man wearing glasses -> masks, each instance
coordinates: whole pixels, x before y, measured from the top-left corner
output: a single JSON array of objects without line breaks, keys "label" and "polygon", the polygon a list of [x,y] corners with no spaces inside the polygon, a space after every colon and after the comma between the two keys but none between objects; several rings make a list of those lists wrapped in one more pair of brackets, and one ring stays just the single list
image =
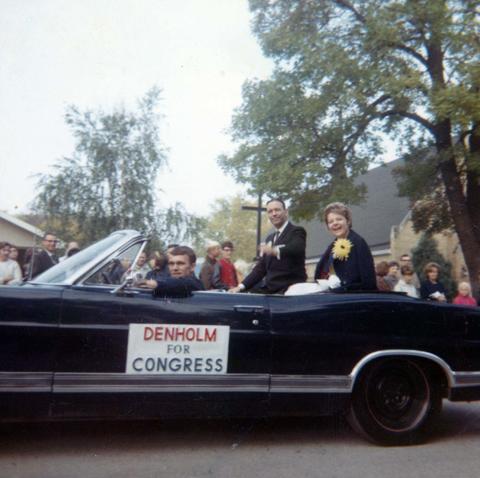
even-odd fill
[{"label": "man wearing glasses", "polygon": [[35,253],[31,260],[30,267],[31,265],[31,274],[30,276],[32,279],[50,268],[54,265],[58,263],[58,259],[55,253],[57,246],[57,237],[52,233],[48,232],[44,234],[42,241],[42,251]]},{"label": "man wearing glasses", "polygon": [[214,272],[213,283],[216,289],[229,289],[238,286],[238,282],[237,273],[234,265],[231,260],[232,255],[234,248],[232,241],[225,241],[221,244],[222,252],[222,258],[217,263]]},{"label": "man wearing glasses", "polygon": [[[412,259],[410,255],[406,253],[400,257],[400,269],[404,266],[408,266],[412,268],[413,269]],[[418,277],[416,273],[414,271],[413,276],[413,284],[418,291],[420,288],[420,282]]]}]

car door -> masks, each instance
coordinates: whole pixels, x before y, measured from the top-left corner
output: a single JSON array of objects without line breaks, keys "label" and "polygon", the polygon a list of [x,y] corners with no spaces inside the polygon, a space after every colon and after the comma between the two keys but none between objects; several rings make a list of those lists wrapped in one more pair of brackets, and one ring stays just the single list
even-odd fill
[{"label": "car door", "polygon": [[111,286],[73,286],[65,291],[63,299],[55,362],[55,369],[53,387],[53,405],[52,414],[56,417],[79,417],[120,415],[128,412],[128,407],[121,411],[121,404],[115,401],[115,388],[109,379],[113,373],[123,372],[123,347],[128,335],[128,327],[122,317],[122,298],[109,293],[115,288]]},{"label": "car door", "polygon": [[116,388],[110,379],[112,374],[123,371],[123,346],[128,333],[128,327],[122,315],[122,304],[126,295],[113,293],[119,286],[132,263],[143,247],[144,241],[140,239],[124,248],[89,273],[87,277],[68,287],[64,290],[55,356],[52,415],[58,417],[119,416],[133,413],[127,405],[116,400]]},{"label": "car door", "polygon": [[2,418],[43,418],[49,416],[54,364],[54,353],[58,332],[62,287],[25,285],[17,286],[0,287],[0,414]]},{"label": "car door", "polygon": [[[132,416],[141,417],[154,416],[247,415],[264,413],[267,405],[270,363],[270,330],[269,316],[264,296],[199,292],[185,299],[166,299],[154,298],[151,291],[137,289],[114,292],[113,286],[92,284],[75,286],[65,291],[59,333],[61,346],[58,350],[54,383],[54,416]],[[152,349],[133,348],[134,334],[139,328],[151,345],[159,331],[176,330],[177,337],[169,345],[182,347],[178,350],[173,348],[167,353],[168,357],[148,356]],[[202,338],[201,332],[219,340],[210,351],[214,359],[225,353],[223,366],[214,361],[208,364],[207,357],[193,348]],[[129,348],[142,362],[137,360],[134,367],[128,364]],[[181,332],[193,335],[191,340],[182,340]]]},{"label": "car door", "polygon": [[341,300],[338,296],[331,294],[313,294],[298,296],[268,296],[272,325],[271,413],[281,414],[302,413],[322,413],[326,410],[334,410],[341,407],[350,392],[350,382],[348,375],[351,370],[351,351],[346,347],[344,335],[344,323],[352,314],[365,313],[360,307],[355,308]]},{"label": "car door", "polygon": [[[147,339],[152,337],[153,330],[160,331],[160,339],[166,339],[161,361],[154,364],[150,352],[146,351],[143,355],[141,346],[131,358],[143,357],[143,362],[139,362],[139,374],[127,374],[122,377],[133,384],[142,376],[147,387],[155,387],[155,393],[144,394],[142,414],[158,414],[158,403],[168,404],[168,415],[215,416],[232,416],[265,415],[268,405],[269,378],[271,358],[270,335],[270,319],[265,296],[245,294],[230,294],[218,292],[196,292],[191,297],[178,299],[153,298],[150,294],[141,294],[124,302],[122,312],[125,322],[147,331]],[[206,330],[212,335],[217,332],[218,343],[205,354],[201,351],[208,337]],[[223,343],[223,358],[218,349]],[[184,339],[177,334],[191,334]],[[212,367],[207,362],[208,358],[213,358]],[[146,362],[150,357],[150,370],[144,370],[149,366]]]}]

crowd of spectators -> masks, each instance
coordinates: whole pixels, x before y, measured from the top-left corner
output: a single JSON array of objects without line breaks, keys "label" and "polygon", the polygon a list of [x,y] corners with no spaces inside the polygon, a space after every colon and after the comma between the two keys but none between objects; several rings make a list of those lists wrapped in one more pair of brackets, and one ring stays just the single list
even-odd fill
[{"label": "crowd of spectators", "polygon": [[0,284],[7,285],[19,284],[23,281],[33,279],[47,270],[56,264],[79,252],[80,248],[78,242],[70,242],[65,249],[63,257],[58,257],[57,250],[59,242],[55,234],[48,232],[43,235],[40,246],[35,246],[25,250],[21,259],[18,248],[14,245],[7,242],[0,242]]},{"label": "crowd of spectators", "polygon": [[235,265],[232,261],[232,255],[234,251],[234,246],[232,241],[227,240],[220,244],[217,242],[212,242],[207,245],[207,254],[200,270],[200,279],[202,282],[205,290],[226,290],[235,287],[239,284],[239,276]]},{"label": "crowd of spectators", "polygon": [[[400,262],[394,261],[389,262],[385,261],[381,261],[376,264],[376,278],[378,291],[392,291],[405,293],[411,297],[442,302],[447,302],[447,292],[445,286],[440,280],[441,266],[434,262],[428,262],[422,270],[424,279],[420,281],[413,267],[410,255],[405,254],[401,256]],[[458,293],[452,302],[456,304],[476,306],[477,302],[472,296],[470,283],[464,281],[459,283],[458,288]]]}]

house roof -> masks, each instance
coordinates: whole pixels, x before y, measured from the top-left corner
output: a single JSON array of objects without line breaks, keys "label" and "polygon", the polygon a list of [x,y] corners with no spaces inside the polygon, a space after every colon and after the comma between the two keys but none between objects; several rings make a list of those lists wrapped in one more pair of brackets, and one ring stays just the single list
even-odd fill
[{"label": "house roof", "polygon": [[[398,159],[372,169],[355,180],[355,184],[363,184],[367,187],[366,200],[361,205],[351,206],[353,223],[353,229],[365,239],[373,253],[390,248],[390,236],[392,227],[400,224],[409,213],[409,203],[408,198],[398,196],[398,188],[392,173],[393,169],[403,163]],[[324,223],[317,219],[301,224],[307,231],[307,244],[306,253],[307,259],[317,258],[321,255],[332,240],[332,236],[327,231]]]},{"label": "house roof", "polygon": [[14,225],[30,233],[39,237],[43,237],[44,232],[38,228],[29,224],[22,220],[16,217],[10,215],[5,212],[0,211],[0,219],[1,219]]}]

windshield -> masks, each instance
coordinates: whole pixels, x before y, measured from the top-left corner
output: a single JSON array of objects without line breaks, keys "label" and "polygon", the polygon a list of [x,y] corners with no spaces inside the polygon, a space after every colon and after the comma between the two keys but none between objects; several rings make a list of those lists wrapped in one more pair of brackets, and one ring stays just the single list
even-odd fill
[{"label": "windshield", "polygon": [[131,235],[131,231],[120,231],[112,234],[106,238],[97,242],[44,272],[32,280],[33,283],[45,283],[58,284],[66,282],[67,278],[71,276],[81,269],[89,263],[98,258],[120,241],[127,236]]},{"label": "windshield", "polygon": [[109,284],[120,285],[127,277],[128,273],[132,270],[132,266],[137,256],[140,249],[145,243],[137,243],[117,254],[106,264],[85,280],[85,284]]}]

